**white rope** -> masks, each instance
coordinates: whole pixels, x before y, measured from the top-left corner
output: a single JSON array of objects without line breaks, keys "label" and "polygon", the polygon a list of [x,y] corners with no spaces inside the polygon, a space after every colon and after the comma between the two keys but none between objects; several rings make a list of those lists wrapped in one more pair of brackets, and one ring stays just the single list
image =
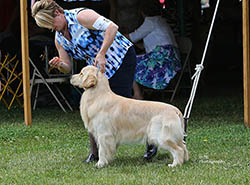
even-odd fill
[{"label": "white rope", "polygon": [[185,108],[184,117],[185,119],[189,119],[193,103],[193,102],[195,95],[199,80],[201,72],[202,71],[204,67],[203,66],[204,61],[208,46],[211,35],[211,34],[213,27],[215,19],[217,13],[218,7],[220,0],[217,0],[217,1],[213,17],[212,22],[210,26],[210,27],[206,43],[202,58],[201,63],[202,64],[197,64],[195,69],[196,71],[192,77],[191,79],[194,80],[192,88],[190,97],[187,104]]}]

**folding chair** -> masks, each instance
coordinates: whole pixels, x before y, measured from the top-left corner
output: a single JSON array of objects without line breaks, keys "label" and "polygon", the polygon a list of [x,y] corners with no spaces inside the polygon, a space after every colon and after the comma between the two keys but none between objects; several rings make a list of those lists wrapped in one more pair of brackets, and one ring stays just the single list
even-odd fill
[{"label": "folding chair", "polygon": [[31,38],[31,40],[35,42],[37,45],[45,47],[44,48],[44,49],[45,68],[39,69],[38,68],[35,63],[30,59],[32,58],[29,59],[31,66],[32,64],[33,70],[32,77],[30,81],[31,83],[31,95],[34,86],[37,85],[34,102],[33,105],[33,110],[35,110],[39,93],[40,84],[44,84],[46,86],[53,97],[64,112],[67,112],[65,108],[56,94],[53,89],[55,89],[59,95],[63,100],[70,110],[73,111],[72,107],[71,106],[57,85],[58,84],[64,83],[68,83],[69,81],[70,75],[60,74],[49,74],[48,57],[48,46],[51,46],[52,43],[50,38],[44,37],[46,36],[43,36],[39,37]]},{"label": "folding chair", "polygon": [[171,99],[170,97],[170,102],[172,102],[175,96],[177,91],[180,87],[180,84],[184,74],[185,73],[187,72],[189,74],[190,80],[190,89],[192,84],[191,79],[191,75],[190,59],[190,55],[192,48],[192,42],[190,38],[186,37],[177,37],[176,40],[179,47],[180,53],[181,54],[182,68],[178,75],[177,76],[177,80],[175,86],[174,85],[173,89],[169,89],[166,91],[171,92],[172,92]]}]

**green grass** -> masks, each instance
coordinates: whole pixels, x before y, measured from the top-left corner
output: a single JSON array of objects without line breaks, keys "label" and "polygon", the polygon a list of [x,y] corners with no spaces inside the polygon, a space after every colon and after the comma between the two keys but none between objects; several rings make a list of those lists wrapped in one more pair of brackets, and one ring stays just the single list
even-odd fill
[{"label": "green grass", "polygon": [[[250,184],[250,133],[249,129],[245,128],[243,122],[243,107],[242,98],[238,96],[231,96],[227,97],[215,97],[197,98],[194,103],[190,119],[188,125],[187,147],[190,153],[190,160],[181,167],[170,168],[166,165],[173,161],[168,152],[160,150],[152,162],[147,162],[143,161],[142,157],[146,147],[142,145],[121,145],[113,161],[110,165],[102,169],[96,169],[93,164],[83,164],[82,162],[88,154],[89,150],[88,134],[83,125],[78,110],[64,114],[61,110],[56,108],[38,109],[33,112],[32,127],[24,127],[23,109],[15,107],[8,111],[1,105],[0,108],[0,184],[34,184],[38,185],[53,184],[73,184],[77,185],[82,184],[120,184],[124,185],[157,184],[191,184],[189,185],[200,184],[208,185],[215,184],[230,184],[245,185]],[[179,99],[173,103],[183,110],[186,103],[185,99]]]}]

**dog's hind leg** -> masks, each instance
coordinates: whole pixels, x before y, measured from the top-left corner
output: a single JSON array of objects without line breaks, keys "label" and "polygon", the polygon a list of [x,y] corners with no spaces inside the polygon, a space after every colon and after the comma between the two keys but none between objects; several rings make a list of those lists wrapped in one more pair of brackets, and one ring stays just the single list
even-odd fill
[{"label": "dog's hind leg", "polygon": [[161,144],[160,147],[169,151],[171,154],[173,158],[173,163],[168,165],[170,167],[175,167],[177,165],[182,165],[182,164],[184,161],[184,151],[180,146],[176,145],[173,141],[169,140],[168,140],[163,143],[165,144]]},{"label": "dog's hind leg", "polygon": [[97,168],[101,168],[108,164],[112,159],[116,151],[116,145],[114,136],[110,135],[102,135],[98,137],[98,146],[99,150],[98,151],[99,159],[96,165]]},{"label": "dog's hind leg", "polygon": [[159,135],[158,142],[161,148],[168,150],[171,154],[173,158],[173,163],[168,165],[170,167],[174,167],[177,165],[182,165],[184,161],[184,149],[181,144],[181,147],[179,142],[182,141],[183,137],[183,129],[181,125],[182,124],[181,120],[177,117],[170,114],[168,117],[168,115],[164,117],[163,118],[162,124],[163,124],[161,131],[161,134]]},{"label": "dog's hind leg", "polygon": [[183,149],[184,153],[184,162],[187,162],[189,160],[189,156],[188,151],[185,144],[183,144],[183,141],[179,141],[178,143],[178,147],[179,146]]}]

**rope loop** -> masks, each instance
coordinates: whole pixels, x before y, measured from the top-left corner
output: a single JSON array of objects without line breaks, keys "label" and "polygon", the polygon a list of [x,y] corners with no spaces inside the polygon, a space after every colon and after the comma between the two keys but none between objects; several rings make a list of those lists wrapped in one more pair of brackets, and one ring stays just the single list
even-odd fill
[{"label": "rope loop", "polygon": [[205,67],[201,64],[197,64],[195,70],[202,71],[204,68]]},{"label": "rope loop", "polygon": [[192,80],[196,77],[194,76],[198,76],[196,75],[201,72],[204,68],[205,67],[201,64],[197,64],[195,68],[196,72],[194,74],[191,78]]}]

